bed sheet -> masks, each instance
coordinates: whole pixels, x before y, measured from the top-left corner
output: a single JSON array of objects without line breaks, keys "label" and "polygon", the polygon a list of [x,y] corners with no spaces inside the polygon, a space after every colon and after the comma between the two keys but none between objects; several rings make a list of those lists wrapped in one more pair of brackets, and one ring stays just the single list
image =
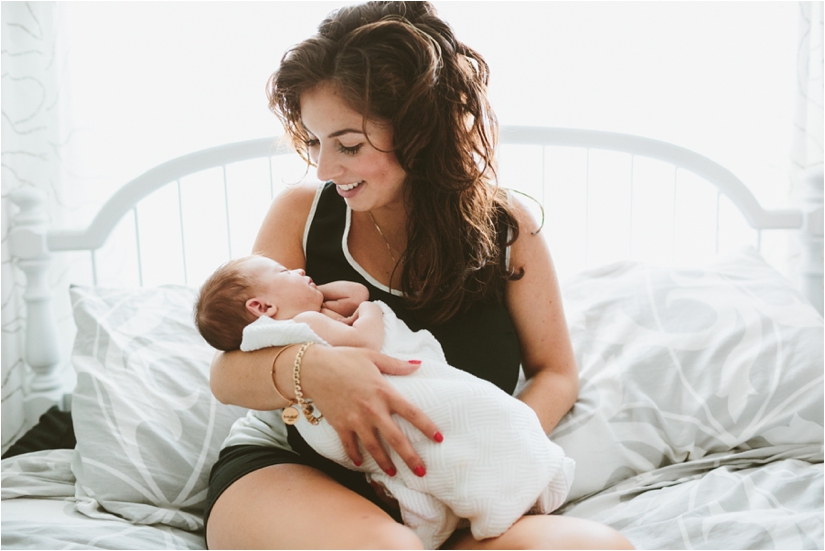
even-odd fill
[{"label": "bed sheet", "polygon": [[84,505],[75,499],[75,481],[71,469],[71,458],[74,451],[63,449],[29,453],[2,460],[2,519],[0,529],[2,535],[0,546],[4,549],[205,549],[205,543],[202,533],[189,532],[165,525],[142,525],[134,524],[105,513],[98,514],[93,518],[78,511]]},{"label": "bed sheet", "polygon": [[823,549],[823,463],[797,459],[797,455],[814,459],[821,450],[784,446],[768,450],[763,449],[711,456],[699,461],[669,466],[633,477],[595,495],[567,505],[560,513],[567,515],[587,518],[607,524],[619,530],[639,549]]},{"label": "bed sheet", "polygon": [[[621,530],[638,549],[823,549],[823,479],[822,448],[817,446],[777,446],[769,448],[710,455],[701,460],[671,465],[635,476],[601,492],[568,504],[560,513],[600,521]],[[3,549],[202,549],[206,546],[202,535],[167,526],[133,524],[104,513],[93,519],[78,510],[70,466],[72,450],[52,450],[23,455],[3,461],[2,544]]]}]

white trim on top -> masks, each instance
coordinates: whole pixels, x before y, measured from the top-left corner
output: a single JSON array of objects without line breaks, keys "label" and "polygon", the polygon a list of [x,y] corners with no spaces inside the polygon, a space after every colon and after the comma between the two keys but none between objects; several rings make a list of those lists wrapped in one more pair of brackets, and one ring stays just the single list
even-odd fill
[{"label": "white trim on top", "polygon": [[389,288],[388,286],[381,283],[372,276],[354,260],[348,248],[348,237],[351,226],[351,221],[352,211],[347,205],[346,212],[346,221],[342,239],[342,249],[345,256],[350,265],[372,285],[379,289],[396,296],[405,296],[405,294],[399,290]]},{"label": "white trim on top", "polygon": [[[508,245],[505,250],[505,265],[508,272],[511,268],[511,247],[512,246]],[[511,191],[507,188],[505,195],[507,200],[508,206],[511,210],[513,207],[513,196]],[[512,229],[508,227],[508,231],[507,242],[509,243],[512,238]]]}]

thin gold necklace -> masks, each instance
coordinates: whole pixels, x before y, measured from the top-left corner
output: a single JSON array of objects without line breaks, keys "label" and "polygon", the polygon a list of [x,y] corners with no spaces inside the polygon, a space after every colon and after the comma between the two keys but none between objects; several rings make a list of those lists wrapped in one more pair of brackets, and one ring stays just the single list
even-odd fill
[{"label": "thin gold necklace", "polygon": [[397,252],[391,245],[383,232],[374,217],[371,211],[368,212],[373,223],[379,234],[384,241],[387,247],[390,256],[395,266],[398,262],[395,255],[394,256],[393,251]]}]

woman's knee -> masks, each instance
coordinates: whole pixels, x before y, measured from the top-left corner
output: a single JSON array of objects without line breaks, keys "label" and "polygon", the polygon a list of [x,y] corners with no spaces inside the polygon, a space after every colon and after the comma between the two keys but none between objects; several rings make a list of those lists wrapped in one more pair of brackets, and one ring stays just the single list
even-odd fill
[{"label": "woman's knee", "polygon": [[393,522],[384,522],[376,525],[368,534],[364,534],[360,542],[352,542],[351,548],[366,549],[395,549],[399,550],[404,549],[423,549],[422,542],[412,530],[404,525]]},{"label": "woman's knee", "polygon": [[628,550],[634,549],[634,546],[618,531],[613,528],[602,524],[595,523],[589,528],[582,543],[582,549],[605,549]]},{"label": "woman's knee", "polygon": [[[599,523],[582,519],[575,520],[584,522],[576,522],[565,528],[561,534],[554,534],[547,530],[543,531],[537,547],[525,547],[525,549],[548,549],[552,548],[575,549],[614,549],[618,550],[633,549],[632,545],[620,532],[609,526]],[[562,535],[563,541],[559,542],[556,535]],[[556,544],[551,547],[551,542]]]},{"label": "woman's knee", "polygon": [[618,531],[604,524],[579,518],[552,515],[548,516],[532,516],[524,517],[511,528],[502,538],[501,545],[509,549],[633,549],[632,544]]}]

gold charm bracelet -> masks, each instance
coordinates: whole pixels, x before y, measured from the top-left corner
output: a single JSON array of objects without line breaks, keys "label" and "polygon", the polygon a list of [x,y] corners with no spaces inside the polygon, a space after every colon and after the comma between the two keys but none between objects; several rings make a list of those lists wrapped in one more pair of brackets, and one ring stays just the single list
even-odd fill
[{"label": "gold charm bracelet", "polygon": [[300,373],[302,358],[307,349],[314,343],[312,342],[304,342],[301,346],[295,358],[293,366],[293,378],[295,398],[298,406],[302,411],[307,421],[314,425],[318,425],[323,417],[320,413],[317,417],[313,415],[314,409],[309,400],[304,400],[303,394],[300,382]]},{"label": "gold charm bracelet", "polygon": [[282,410],[281,417],[285,424],[290,425],[294,425],[297,421],[299,417],[299,411],[295,406],[297,402],[284,396],[279,390],[276,383],[276,364],[278,359],[283,352],[294,345],[294,344],[283,347],[276,355],[272,363],[271,378],[274,389],[280,398],[287,402],[288,405]]}]

